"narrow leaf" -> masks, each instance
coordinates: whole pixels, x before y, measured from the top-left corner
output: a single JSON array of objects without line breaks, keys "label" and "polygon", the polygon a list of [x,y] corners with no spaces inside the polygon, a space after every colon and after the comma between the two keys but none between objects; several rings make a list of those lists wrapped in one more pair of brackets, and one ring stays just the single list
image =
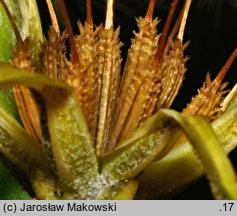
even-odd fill
[{"label": "narrow leaf", "polygon": [[39,145],[35,140],[25,133],[24,129],[20,125],[4,108],[0,106],[0,135],[1,133],[0,142],[0,151],[12,162],[19,167],[25,171],[28,171],[30,167],[34,165],[41,164],[44,160],[43,154],[42,150]]},{"label": "narrow leaf", "polygon": [[[143,172],[140,178],[140,186],[138,192],[138,198],[145,199],[143,198],[155,199],[160,198],[158,199],[168,198],[189,185],[189,184],[197,179],[203,175],[204,171],[200,161],[194,152],[192,147],[186,139],[181,144],[174,146],[168,154],[160,160],[155,161],[146,168]],[[234,97],[226,111],[218,118],[212,123],[212,127],[219,138],[226,153],[228,153],[236,147],[237,143],[237,135],[236,131],[237,117],[237,110],[236,105],[237,101],[237,97]]]},{"label": "narrow leaf", "polygon": [[8,64],[0,63],[0,86],[8,86],[14,84],[21,84],[33,88],[41,93],[45,100],[47,111],[49,129],[53,153],[59,177],[66,189],[73,193],[79,193],[77,198],[86,198],[84,196],[90,196],[88,191],[89,189],[88,185],[90,180],[96,179],[98,174],[98,165],[92,141],[83,116],[74,93],[71,88],[62,82],[44,77],[43,75],[30,73],[14,68]]},{"label": "narrow leaf", "polygon": [[[173,143],[173,139],[175,140],[179,135],[179,134],[173,124],[169,125],[169,123],[164,117],[163,113],[158,112],[143,123],[141,127],[134,131],[125,141],[120,143],[118,148],[111,152],[105,155],[102,159],[103,164],[102,169],[102,174],[109,174],[111,178],[123,180],[135,177],[146,167],[154,160],[159,156],[163,155],[165,151],[166,152],[172,147]],[[174,134],[173,138],[170,141],[171,134]]]},{"label": "narrow leaf", "polygon": [[169,110],[161,110],[164,114],[180,124],[189,140],[196,150],[201,159],[203,165],[209,179],[211,187],[213,194],[216,199],[237,199],[237,178],[233,168],[221,144],[207,120],[202,117],[191,117],[185,118],[176,112]]},{"label": "narrow leaf", "polygon": [[[181,126],[181,127],[201,157],[205,169],[210,180],[211,185],[215,185],[215,190],[218,190],[218,193],[213,191],[216,198],[234,199],[237,193],[236,177],[232,167],[223,150],[220,143],[212,129],[204,118],[196,117],[184,117],[172,110],[161,110],[147,121],[151,124],[144,124],[142,129],[137,129],[142,133],[147,135],[142,136],[135,132],[135,137],[140,137],[137,140],[131,137],[132,142],[123,144],[121,148],[119,148],[107,156],[107,160],[102,169],[102,173],[108,173],[116,179],[120,179],[122,180],[132,178],[137,175],[157,157],[161,157],[162,151],[167,151],[171,146],[175,144],[174,140],[175,140],[174,136],[177,138],[178,133],[176,132],[170,136],[167,124],[172,126],[172,122]],[[226,168],[226,173],[220,168],[223,168],[223,163]],[[144,133],[144,131],[152,131],[153,128],[153,133]],[[168,141],[168,137],[172,137],[172,140]],[[227,178],[224,176],[231,176]],[[215,149],[212,151],[209,149]]]}]

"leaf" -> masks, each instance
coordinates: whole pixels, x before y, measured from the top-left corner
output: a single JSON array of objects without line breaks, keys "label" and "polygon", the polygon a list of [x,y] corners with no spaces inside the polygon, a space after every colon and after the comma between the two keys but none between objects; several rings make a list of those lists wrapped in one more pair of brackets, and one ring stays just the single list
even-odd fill
[{"label": "leaf", "polygon": [[0,63],[0,86],[8,86],[14,84],[19,84],[28,86],[33,88],[43,95],[46,104],[49,130],[53,154],[55,161],[58,175],[61,182],[65,187],[68,190],[72,193],[77,193],[78,198],[86,198],[84,196],[88,195],[88,188],[89,180],[97,178],[98,172],[98,165],[92,141],[85,121],[80,109],[76,98],[71,88],[62,82],[50,79],[39,74],[28,73],[13,67],[8,64]]},{"label": "leaf", "polygon": [[213,194],[216,199],[237,199],[237,178],[233,168],[221,144],[207,120],[202,117],[189,117],[185,118],[176,112],[169,110],[162,110],[162,112],[173,120],[179,123],[188,138],[200,157],[206,173],[210,183]]},{"label": "leaf", "polygon": [[[203,175],[204,171],[200,161],[194,152],[192,147],[186,139],[181,144],[177,145],[164,157],[160,160],[155,161],[144,170],[140,178],[140,186],[138,190],[137,198],[162,199],[167,198],[175,194]],[[219,118],[212,122],[212,126],[215,132],[219,138],[224,148],[226,153],[228,153],[236,147],[237,143],[237,134],[236,130],[237,118],[237,113],[236,102],[237,97],[234,97],[231,104],[223,114]]]},{"label": "leaf", "polygon": [[42,150],[39,145],[35,140],[25,133],[24,129],[18,123],[4,108],[0,106],[0,135],[1,133],[0,140],[0,151],[13,163],[25,171],[28,172],[31,166],[36,165],[42,164],[43,160],[43,154]]},{"label": "leaf", "polygon": [[102,174],[105,173],[116,179],[123,180],[132,178],[136,176],[157,157],[163,150],[169,146],[167,143],[170,133],[170,129],[167,124],[166,126],[161,119],[160,115],[159,115],[157,123],[161,127],[159,127],[154,131],[143,136],[135,140],[128,144],[123,146],[108,154],[105,159],[104,165],[102,168]]},{"label": "leaf", "polygon": [[54,80],[51,79],[39,74],[29,73],[22,70],[14,67],[7,63],[0,63],[0,86],[3,87],[20,84],[33,88],[47,98],[46,89],[47,87],[51,87],[55,90],[60,91],[70,91],[71,89],[70,87],[62,82]]},{"label": "leaf", "polygon": [[8,110],[11,115],[19,122],[20,122],[20,117],[18,111],[13,94],[11,89],[9,88],[4,89],[0,90],[0,103],[4,108]]},{"label": "leaf", "polygon": [[[209,179],[212,186],[218,193],[213,190],[216,198],[233,199],[237,196],[237,186],[236,177],[232,167],[223,150],[220,143],[212,129],[206,120],[206,119],[199,117],[184,117],[180,114],[172,110],[161,109],[161,110],[146,122],[144,124],[142,128],[138,129],[130,138],[130,142],[126,141],[122,146],[106,156],[107,158],[103,167],[102,168],[102,173],[109,175],[113,178],[121,180],[130,179],[136,176],[156,158],[161,157],[160,154],[168,149],[175,144],[175,141],[179,134],[176,130],[171,133],[172,123],[178,124],[186,134],[190,141],[197,151],[197,155],[200,155],[201,160]],[[165,184],[165,176],[162,176]],[[181,150],[179,154],[184,153]],[[171,141],[168,137],[172,137]],[[195,158],[193,165],[195,166]],[[224,166],[226,169],[222,170]]]},{"label": "leaf", "polygon": [[[154,160],[159,156],[163,155],[165,151],[166,152],[173,146],[173,142],[180,134],[174,126],[175,125],[169,123],[162,112],[158,112],[149,118],[137,129],[125,140],[119,144],[117,148],[111,152],[105,155],[102,159],[102,174],[105,173],[109,174],[112,177],[122,180],[132,178],[136,176],[146,167]],[[172,139],[169,138],[173,135]]]}]

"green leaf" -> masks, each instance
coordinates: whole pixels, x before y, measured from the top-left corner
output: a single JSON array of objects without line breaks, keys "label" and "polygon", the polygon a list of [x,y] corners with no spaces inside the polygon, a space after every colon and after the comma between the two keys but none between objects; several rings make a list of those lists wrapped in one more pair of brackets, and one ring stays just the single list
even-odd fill
[{"label": "green leaf", "polygon": [[9,113],[19,122],[21,121],[20,118],[18,111],[18,109],[16,105],[14,96],[13,95],[12,90],[11,88],[8,88],[0,90],[0,103],[4,108],[8,110]]},{"label": "green leaf", "polygon": [[163,116],[161,113],[157,113],[157,114],[144,123],[142,127],[136,130],[129,138],[119,145],[120,147],[116,149],[108,154],[103,158],[102,174],[113,176],[116,179],[123,180],[132,178],[136,176],[165,150],[165,148],[170,148],[168,141],[169,136],[174,132],[164,119],[163,121]]},{"label": "green leaf", "polygon": [[[200,161],[194,152],[192,147],[186,139],[180,144],[175,146],[165,157],[160,160],[155,161],[144,170],[140,178],[140,186],[138,192],[138,198],[145,199],[143,198],[153,199],[162,198],[160,199],[168,198],[198,179],[204,173],[203,168]],[[235,96],[232,101],[231,109],[227,109],[219,118],[212,122],[212,126],[215,132],[219,138],[226,153],[228,153],[236,147],[237,143],[237,107],[236,105],[237,101]]]},{"label": "green leaf", "polygon": [[[171,128],[173,128],[172,124],[178,124],[186,134],[190,141],[197,151],[197,155],[200,155],[202,163],[209,178],[213,191],[216,198],[229,199],[235,199],[237,195],[237,185],[236,176],[230,163],[220,143],[208,122],[204,118],[198,117],[184,117],[180,114],[171,110],[161,110],[145,122],[141,128],[134,132],[128,140],[121,144],[122,146],[106,156],[104,164],[102,168],[102,174],[106,175],[110,175],[110,177],[119,180],[131,179],[136,176],[156,158],[161,156],[174,145],[176,140],[180,135],[175,128],[172,132]],[[180,170],[173,170],[174,174]],[[166,176],[163,176],[165,185]],[[183,154],[182,150],[179,154]],[[198,159],[194,158],[194,162]],[[201,171],[197,168],[197,172]],[[155,177],[160,178],[160,175]]]},{"label": "green leaf", "polygon": [[[15,68],[8,64],[0,63],[0,86],[7,86],[15,84],[21,84],[33,88],[43,95],[46,104],[48,120],[48,124],[53,154],[55,161],[59,178],[60,178],[61,183],[66,187],[64,188],[78,198],[84,198],[90,195],[88,191],[90,189],[87,184],[93,184],[97,179],[99,172],[98,164],[93,145],[86,123],[77,101],[76,97],[72,88],[60,81],[50,79],[40,74],[28,73]],[[93,180],[92,183],[88,181]]]},{"label": "green leaf", "polygon": [[61,98],[67,97],[67,92],[73,91],[72,90],[72,88],[60,81],[55,80],[48,78],[45,76],[40,74],[25,72],[25,71],[12,66],[10,64],[6,63],[0,63],[0,87],[3,87],[2,88],[18,84],[21,84],[29,87],[34,89],[40,93],[50,102],[55,101],[51,99],[49,95],[47,95],[47,89],[52,88],[53,91],[57,91],[61,93],[62,93],[60,97]]},{"label": "green leaf", "polygon": [[201,159],[206,174],[207,174],[211,187],[213,194],[216,199],[237,199],[237,178],[234,170],[221,144],[213,130],[207,120],[202,117],[183,117],[178,113],[174,111],[168,110],[161,110],[164,114],[173,120],[179,123],[188,138],[190,142],[194,147]]},{"label": "green leaf", "polygon": [[0,150],[5,156],[7,158],[13,163],[19,167],[23,170],[27,172],[29,171],[31,166],[35,165],[36,166],[42,163],[44,159],[42,150],[40,146],[33,138],[28,135],[17,121],[0,105],[0,117],[1,115],[0,122]]},{"label": "green leaf", "polygon": [[[63,184],[68,189],[80,194],[73,196],[76,198],[84,199],[90,197],[91,195],[89,191],[90,187],[89,185],[94,183],[98,177],[99,171],[95,150],[84,118],[74,94],[71,94],[58,103],[52,103],[52,96],[46,100],[48,119],[48,123],[54,156],[59,176]],[[60,98],[60,95],[56,94],[54,98]]]}]

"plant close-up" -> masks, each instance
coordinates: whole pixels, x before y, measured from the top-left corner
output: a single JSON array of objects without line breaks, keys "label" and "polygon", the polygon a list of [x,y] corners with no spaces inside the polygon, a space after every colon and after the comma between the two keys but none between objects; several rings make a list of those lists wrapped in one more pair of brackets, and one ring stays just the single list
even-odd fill
[{"label": "plant close-up", "polygon": [[[84,0],[71,1],[57,0],[38,1],[34,0],[0,0],[0,199],[45,199],[49,200],[76,199],[173,199],[203,177],[207,179],[208,188],[214,199],[237,199],[237,174],[233,163],[228,155],[237,147],[237,85],[233,78],[230,85],[225,77],[230,68],[236,70],[237,42],[228,54],[224,53],[225,61],[221,62],[219,72],[215,75],[205,71],[205,77],[201,76],[203,84],[198,87],[194,86],[195,93],[183,104],[177,102],[182,95],[182,89],[189,80],[191,64],[195,61],[195,54],[186,50],[192,50],[192,42],[186,34],[189,20],[197,3],[191,0],[176,0],[168,1],[168,12],[161,20],[156,8],[161,5],[155,0],[145,1],[145,14],[134,18],[133,34],[123,33],[126,23],[118,23],[116,2],[126,5],[129,1],[122,3],[118,0],[100,1],[104,8],[104,21],[100,24],[98,1]],[[74,1],[85,14],[84,20],[78,20],[75,24],[70,13]],[[130,42],[120,40],[120,34],[122,39],[126,37]]]}]

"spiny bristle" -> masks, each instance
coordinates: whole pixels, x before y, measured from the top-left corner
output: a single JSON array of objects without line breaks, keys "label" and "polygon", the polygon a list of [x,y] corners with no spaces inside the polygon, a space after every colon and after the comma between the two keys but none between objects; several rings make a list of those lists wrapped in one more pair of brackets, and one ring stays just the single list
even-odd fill
[{"label": "spiny bristle", "polygon": [[178,38],[182,41],[181,42],[183,41],[183,37],[184,33],[187,20],[188,15],[192,0],[186,0],[185,7],[184,5],[184,10],[182,19],[179,30],[177,37]]},{"label": "spiny bristle", "polygon": [[87,0],[86,5],[87,11],[87,15],[86,20],[89,25],[93,27],[93,20],[92,13],[91,4],[91,0]]},{"label": "spiny bristle", "polygon": [[167,18],[166,21],[164,28],[159,44],[159,48],[156,54],[156,61],[158,65],[161,63],[162,58],[165,48],[168,34],[172,19],[174,15],[176,8],[178,4],[179,0],[173,0],[173,2],[172,2],[170,10]]},{"label": "spiny bristle", "polygon": [[[185,7],[183,7],[177,18],[173,27],[169,35],[169,38],[172,40],[174,40],[175,36],[176,36],[178,31],[179,31],[180,26],[183,16],[183,12],[184,14]],[[167,55],[168,52],[170,48],[170,43],[166,43],[165,49],[163,54],[164,56]]]},{"label": "spiny bristle", "polygon": [[72,61],[73,65],[75,65],[79,66],[79,60],[78,56],[74,39],[74,35],[72,27],[70,21],[66,6],[64,0],[57,0],[58,4],[59,7],[63,18],[65,23],[65,25],[69,34],[69,40],[71,51],[72,57]]},{"label": "spiny bristle", "polygon": [[113,27],[113,7],[114,1],[112,0],[108,0],[107,3],[106,17],[105,24],[105,29],[111,29],[109,28]]},{"label": "spiny bristle", "polygon": [[229,58],[225,64],[220,71],[215,80],[218,82],[222,82],[222,81],[224,78],[230,67],[237,56],[237,48],[234,49],[236,50],[234,50]]},{"label": "spiny bristle", "polygon": [[[235,59],[237,55],[237,48],[234,49],[236,50],[234,50],[229,58],[217,76],[215,80],[218,82],[222,81],[224,77],[229,69],[231,65]],[[221,104],[220,107],[222,108],[220,108],[223,113],[227,107],[228,106],[230,102],[236,94],[237,90],[237,84],[236,84],[225,98]]]},{"label": "spiny bristle", "polygon": [[46,1],[50,15],[51,20],[52,24],[52,25],[57,33],[58,35],[60,32],[60,31],[56,15],[55,11],[53,7],[52,1],[50,0],[46,0]]},{"label": "spiny bristle", "polygon": [[154,10],[156,2],[156,0],[150,0],[147,12],[145,19],[149,21],[152,21]]},{"label": "spiny bristle", "polygon": [[233,92],[235,92],[235,87],[227,97],[223,101],[223,96],[229,91],[225,91],[224,88],[226,87],[227,83],[222,83],[223,79],[227,72],[237,55],[237,48],[235,48],[231,55],[223,67],[220,71],[216,78],[212,81],[211,80],[209,73],[207,74],[205,82],[204,81],[203,87],[198,90],[198,94],[194,97],[192,99],[191,103],[187,105],[187,106],[183,111],[182,113],[186,115],[203,115],[207,116],[210,120],[212,120],[217,117],[219,113],[224,111],[233,97]]}]

